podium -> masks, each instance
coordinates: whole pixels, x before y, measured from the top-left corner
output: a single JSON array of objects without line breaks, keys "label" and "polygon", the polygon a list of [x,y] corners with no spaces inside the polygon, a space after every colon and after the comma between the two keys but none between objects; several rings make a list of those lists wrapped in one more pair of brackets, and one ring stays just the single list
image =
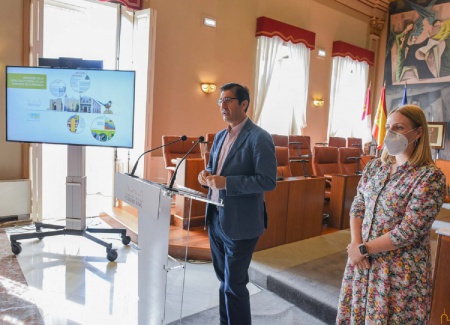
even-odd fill
[{"label": "podium", "polygon": [[[197,201],[190,202],[189,198],[181,196],[175,196],[175,206],[173,222],[175,226],[177,226],[186,230],[189,221],[190,227],[203,226],[205,222],[205,202]],[[181,158],[177,158],[175,162],[177,166],[179,165],[178,173],[176,180],[176,184],[206,194],[207,190],[201,187],[196,176],[205,168],[204,158],[188,158],[182,161]]]},{"label": "podium", "polygon": [[[169,256],[169,236],[171,213],[171,204],[173,195],[177,195],[188,199],[192,202],[197,201],[223,206],[223,203],[210,201],[204,193],[182,187],[169,188],[165,185],[134,177],[117,172],[115,186],[115,196],[124,202],[138,208],[138,244],[139,248],[138,269],[138,281],[139,285],[138,292],[139,299],[138,308],[138,325],[157,324],[164,324],[167,319],[167,300],[169,277],[172,272],[180,272],[179,276],[183,277],[181,292],[175,294],[180,298],[178,305],[170,306],[174,310],[179,311],[179,320],[181,320],[184,288],[184,281],[187,259],[187,253],[184,259],[175,259]],[[186,252],[188,246],[186,240]]]}]

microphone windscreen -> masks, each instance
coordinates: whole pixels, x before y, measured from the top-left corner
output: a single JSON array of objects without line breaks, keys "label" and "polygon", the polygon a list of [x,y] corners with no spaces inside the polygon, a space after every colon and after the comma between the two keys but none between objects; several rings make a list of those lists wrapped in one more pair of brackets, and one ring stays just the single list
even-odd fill
[{"label": "microphone windscreen", "polygon": [[184,136],[181,136],[180,140],[181,138],[181,141],[186,141],[187,140],[187,136],[186,135],[182,135]]},{"label": "microphone windscreen", "polygon": [[205,140],[204,136],[200,136],[199,138],[199,142],[204,142],[204,138]]}]

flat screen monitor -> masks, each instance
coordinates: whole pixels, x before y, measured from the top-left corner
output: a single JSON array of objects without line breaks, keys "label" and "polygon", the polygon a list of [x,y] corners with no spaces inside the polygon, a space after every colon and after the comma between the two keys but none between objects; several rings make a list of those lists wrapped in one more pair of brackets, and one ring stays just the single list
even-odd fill
[{"label": "flat screen monitor", "polygon": [[30,67],[6,66],[6,140],[16,142],[44,143],[74,145],[133,148],[133,141],[135,78],[135,71],[91,69],[76,69],[41,67]]}]

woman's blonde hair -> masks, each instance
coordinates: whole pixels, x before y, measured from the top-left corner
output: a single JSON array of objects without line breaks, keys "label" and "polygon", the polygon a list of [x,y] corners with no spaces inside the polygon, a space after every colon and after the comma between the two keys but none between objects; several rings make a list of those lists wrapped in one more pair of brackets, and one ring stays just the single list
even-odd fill
[{"label": "woman's blonde hair", "polygon": [[[416,166],[419,166],[431,163],[433,163],[429,141],[429,135],[427,123],[425,116],[421,108],[415,105],[405,105],[395,109],[390,112],[389,116],[394,113],[397,112],[408,118],[412,125],[414,130],[415,129],[422,126],[422,133],[421,137],[417,139],[412,153],[408,160],[409,164]],[[388,161],[394,164],[395,160],[395,157],[388,154],[387,150],[383,150],[381,157],[381,159],[384,163]]]}]

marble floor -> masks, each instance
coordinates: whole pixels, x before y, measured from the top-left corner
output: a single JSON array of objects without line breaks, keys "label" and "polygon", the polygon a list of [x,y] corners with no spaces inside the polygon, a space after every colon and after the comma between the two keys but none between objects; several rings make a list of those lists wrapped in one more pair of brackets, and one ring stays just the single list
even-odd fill
[{"label": "marble floor", "polygon": [[[20,267],[15,272],[18,277],[24,276],[26,283],[11,282],[21,288],[20,295],[26,300],[27,304],[20,302],[15,306],[2,309],[0,301],[0,311],[2,324],[128,324],[148,324],[142,317],[146,313],[139,309],[138,288],[143,284],[138,283],[138,273],[139,247],[132,243],[127,246],[123,245],[119,235],[111,234],[94,234],[99,238],[111,243],[118,253],[118,258],[113,262],[107,261],[105,248],[85,238],[77,236],[57,236],[47,237],[42,240],[34,239],[21,240],[22,252],[15,257],[12,253],[6,236],[0,247],[2,255],[12,263],[18,263]],[[184,263],[185,267],[167,272],[167,284],[164,323],[176,321],[180,318],[218,305],[218,284],[211,263],[199,261],[189,261]],[[0,296],[2,287],[8,300],[16,289],[12,290],[10,276],[0,276]],[[33,318],[21,319],[25,311],[32,313],[28,308],[37,308],[42,317],[42,321]],[[31,225],[6,229],[6,235],[35,230]],[[87,227],[106,227],[99,218],[89,218]],[[251,294],[261,291],[256,285],[248,284]],[[169,259],[168,264],[178,265],[181,261],[173,261]]]}]

